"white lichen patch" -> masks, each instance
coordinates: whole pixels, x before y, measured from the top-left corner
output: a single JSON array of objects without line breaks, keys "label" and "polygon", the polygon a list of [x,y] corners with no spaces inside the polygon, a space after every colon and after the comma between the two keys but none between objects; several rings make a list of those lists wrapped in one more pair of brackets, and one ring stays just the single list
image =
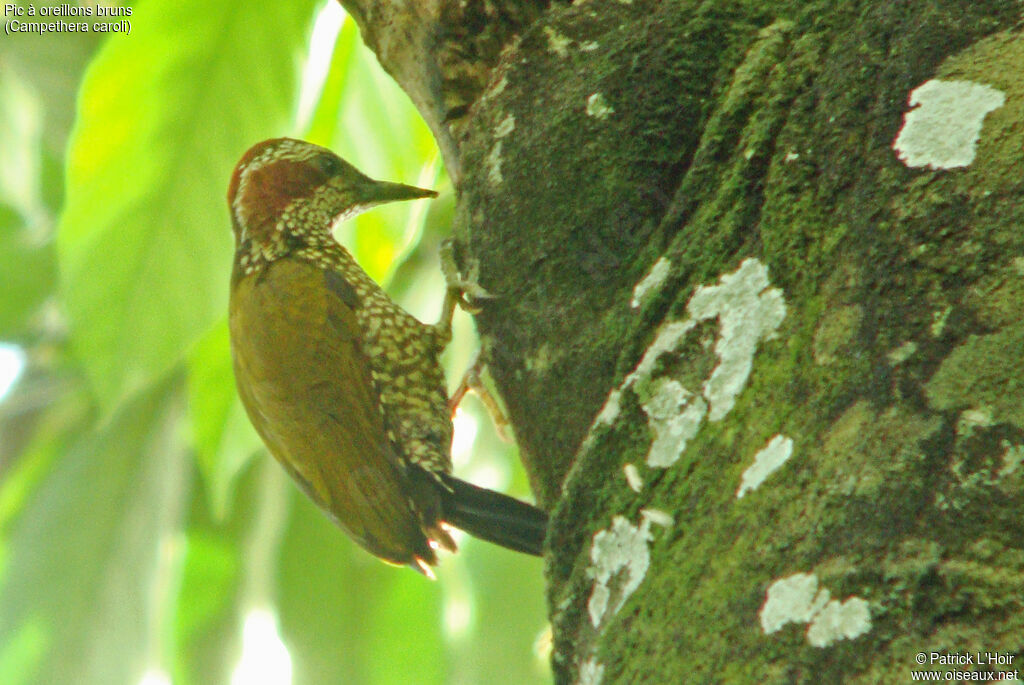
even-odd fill
[{"label": "white lichen patch", "polygon": [[748,258],[742,262],[736,272],[722,276],[718,285],[698,287],[688,305],[688,312],[697,321],[718,317],[720,324],[720,331],[715,350],[720,362],[703,386],[703,394],[710,404],[708,415],[709,421],[718,421],[724,418],[734,406],[736,398],[745,385],[751,371],[754,354],[760,340],[772,337],[785,316],[786,310],[781,290],[770,286],[767,269],[758,259]]},{"label": "white lichen patch", "polygon": [[598,119],[605,119],[615,111],[606,101],[602,93],[594,93],[587,99],[585,111],[588,116]]},{"label": "white lichen patch", "polygon": [[[553,363],[553,355],[552,346],[547,342],[543,342],[532,355],[523,360],[524,365],[527,370],[533,373],[543,373],[550,369]],[[486,297],[494,297],[489,295]]]},{"label": "white lichen patch", "polygon": [[[612,424],[620,414],[623,392],[640,382],[650,380],[662,356],[676,351],[700,320],[718,318],[720,325],[714,348],[719,362],[704,383],[699,394],[683,386],[679,381],[669,378],[650,384],[649,393],[640,405],[648,417],[653,439],[647,461],[648,465],[665,468],[678,460],[687,444],[697,433],[705,418],[719,420],[725,417],[734,406],[736,397],[745,386],[752,367],[753,357],[760,340],[773,337],[785,315],[786,310],[781,291],[769,286],[766,267],[756,259],[750,258],[741,263],[737,270],[721,277],[717,285],[698,287],[690,300],[687,308],[692,318],[664,323],[636,367],[609,396],[594,422],[582,448],[588,449],[598,427]],[[643,297],[634,290],[634,298]]]},{"label": "white lichen patch", "polygon": [[611,592],[607,584],[599,583],[595,583],[592,589],[591,595],[588,604],[588,610],[592,624],[597,628],[606,613]]},{"label": "white lichen patch", "polygon": [[839,640],[846,639],[854,639],[870,630],[871,622],[869,607],[867,601],[858,597],[852,597],[841,603],[837,600],[830,600],[822,610],[815,615],[807,631],[807,639],[810,645],[819,648],[826,647]]},{"label": "white lichen patch", "polygon": [[697,324],[693,320],[669,322],[661,326],[655,339],[647,349],[634,371],[626,377],[623,387],[627,387],[639,380],[649,378],[653,372],[656,363],[663,354],[673,351],[679,347],[686,334]]},{"label": "white lichen patch", "polygon": [[507,75],[503,75],[501,79],[485,93],[485,97],[491,98],[503,92],[508,84]]},{"label": "white lichen patch", "polygon": [[512,133],[515,129],[515,118],[513,114],[507,114],[496,126],[494,130],[493,135],[495,142],[485,161],[487,172],[489,182],[494,185],[500,185],[504,179],[501,169],[502,163],[502,151],[503,143],[501,139]]},{"label": "white lichen patch", "polygon": [[610,528],[599,531],[594,535],[590,554],[591,564],[586,573],[595,581],[588,604],[588,610],[593,627],[598,627],[608,612],[616,613],[641,583],[649,567],[650,561],[649,543],[652,539],[649,519],[644,518],[637,527],[621,516],[615,516]]},{"label": "white lichen patch", "polygon": [[929,167],[933,169],[948,169],[967,166],[974,162],[977,142],[980,136],[985,115],[1005,104],[1005,93],[989,86],[969,81],[932,79],[910,92],[909,104],[913,108],[905,114],[903,125],[892,146],[901,160],[909,167]]},{"label": "white lichen patch", "polygon": [[498,139],[508,136],[515,128],[515,118],[513,114],[509,114],[495,127],[494,134],[494,138]]},{"label": "white lichen patch", "polygon": [[817,647],[825,647],[841,639],[853,639],[867,632],[871,627],[870,613],[868,603],[860,597],[851,597],[843,602],[831,599],[829,591],[818,587],[818,578],[813,574],[798,573],[775,581],[768,589],[765,602],[760,611],[760,621],[765,634],[775,633],[789,623],[809,623],[806,636],[810,645]]},{"label": "white lichen patch", "polygon": [[601,410],[598,414],[590,431],[593,432],[594,427],[601,425],[612,425],[617,418],[621,410],[621,391],[615,388],[609,395]]},{"label": "white lichen patch", "polygon": [[780,434],[773,437],[766,446],[755,454],[754,463],[743,472],[741,482],[736,494],[736,498],[742,498],[746,493],[759,487],[768,477],[782,466],[791,457],[793,448],[793,440]]},{"label": "white lichen patch", "polygon": [[502,141],[498,140],[492,148],[485,162],[488,172],[488,179],[491,184],[496,185],[500,185],[503,181],[503,176],[501,171],[502,159]]},{"label": "white lichen patch", "polygon": [[585,41],[579,45],[579,49],[584,52],[588,52],[593,51],[599,48],[599,44],[595,41]]},{"label": "white lichen patch", "polygon": [[623,468],[624,475],[628,485],[633,491],[639,493],[643,488],[644,483],[638,468],[633,463],[626,463]]},{"label": "white lichen patch", "polygon": [[561,57],[566,57],[568,54],[568,49],[573,40],[559,33],[553,27],[545,26],[543,31],[548,40],[548,46],[550,51]]},{"label": "white lichen patch", "polygon": [[610,425],[617,419],[621,409],[621,393],[639,380],[647,378],[651,375],[655,364],[660,356],[665,353],[673,350],[678,346],[685,335],[695,324],[691,321],[683,322],[675,321],[662,325],[655,339],[645,352],[644,356],[633,371],[626,377],[620,387],[611,391],[604,405],[595,420],[590,432],[591,434],[597,426]]},{"label": "white lichen patch", "polygon": [[980,406],[963,410],[957,420],[956,429],[957,434],[964,437],[969,436],[974,433],[975,430],[988,428],[994,425],[995,421],[992,408],[987,406]]},{"label": "white lichen patch", "polygon": [[581,664],[579,670],[578,685],[600,685],[603,679],[605,669],[604,665],[600,664],[595,658],[591,657]]},{"label": "white lichen patch", "polygon": [[818,591],[818,580],[815,574],[798,573],[775,581],[767,590],[766,600],[759,613],[761,625],[766,634],[773,634],[790,622],[807,623],[829,602],[829,592],[825,590]]},{"label": "white lichen patch", "polygon": [[1014,444],[1004,441],[1003,443],[1004,451],[1002,458],[1002,465],[997,474],[1000,477],[1007,477],[1019,470],[1024,461],[1024,445]]},{"label": "white lichen patch", "polygon": [[914,341],[907,341],[899,347],[889,352],[887,356],[891,365],[896,366],[902,363],[915,354],[918,348]]},{"label": "white lichen patch", "polygon": [[671,271],[671,262],[664,257],[660,257],[655,263],[644,277],[634,286],[631,304],[632,309],[638,308],[649,297],[660,290]]},{"label": "white lichen patch", "polygon": [[644,508],[639,512],[645,521],[667,528],[673,526],[675,522],[674,518],[668,513],[662,510],[651,508]]},{"label": "white lichen patch", "polygon": [[688,390],[675,379],[658,379],[652,398],[640,405],[648,417],[648,425],[655,436],[648,453],[647,464],[652,467],[667,468],[677,461],[685,449],[687,442],[695,436],[707,412],[707,404],[703,399]]},{"label": "white lichen patch", "polygon": [[1024,276],[1024,256],[1016,256],[1011,262],[1011,268],[1015,271],[1016,275],[1020,276]]}]

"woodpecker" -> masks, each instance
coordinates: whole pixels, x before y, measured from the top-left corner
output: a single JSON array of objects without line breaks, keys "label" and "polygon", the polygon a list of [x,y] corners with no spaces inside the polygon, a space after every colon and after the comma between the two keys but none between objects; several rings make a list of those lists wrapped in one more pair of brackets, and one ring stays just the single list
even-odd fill
[{"label": "woodpecker", "polygon": [[548,516],[540,509],[497,492],[477,487],[451,475],[451,415],[439,356],[451,338],[451,316],[462,294],[450,287],[439,323],[427,326],[395,304],[332,236],[335,223],[381,203],[437,196],[434,191],[371,179],[325,148],[300,140],[280,138],[260,142],[247,151],[234,169],[227,196],[234,236],[235,251],[230,286],[229,319],[232,358],[237,387],[249,418],[271,454],[281,463],[303,491],[362,547],[387,562],[412,567],[431,577],[438,547],[455,552],[450,526],[522,553],[541,554]]}]

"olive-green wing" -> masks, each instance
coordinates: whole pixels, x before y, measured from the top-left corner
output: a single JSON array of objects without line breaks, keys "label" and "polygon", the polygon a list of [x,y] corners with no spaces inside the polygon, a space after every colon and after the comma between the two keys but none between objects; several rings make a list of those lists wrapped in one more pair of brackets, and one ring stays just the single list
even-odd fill
[{"label": "olive-green wing", "polygon": [[231,320],[232,346],[240,392],[247,411],[270,450],[310,496],[365,548],[388,561],[414,565],[416,558],[431,562],[435,559],[409,500],[407,476],[390,448],[368,361],[360,348],[359,330],[353,308],[359,302],[346,297],[322,270],[306,262],[288,259],[275,261],[260,276],[244,278],[234,287]]}]

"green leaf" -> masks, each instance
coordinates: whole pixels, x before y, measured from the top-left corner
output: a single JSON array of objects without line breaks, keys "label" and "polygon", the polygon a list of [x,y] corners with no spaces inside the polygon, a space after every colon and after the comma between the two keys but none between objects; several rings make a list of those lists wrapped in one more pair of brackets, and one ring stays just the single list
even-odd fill
[{"label": "green leaf", "polygon": [[172,682],[182,685],[190,684],[225,683],[237,658],[240,612],[238,592],[240,557],[236,536],[240,525],[230,529],[190,528],[186,539],[181,582],[177,598],[172,644],[168,650]]},{"label": "green leaf", "polygon": [[177,2],[149,0],[134,5],[131,34],[111,36],[86,74],[79,103],[79,115],[70,143],[67,172],[68,196],[58,235],[63,294],[71,324],[71,342],[92,383],[105,414],[127,395],[163,376],[226,309],[231,241],[224,196],[234,163],[253,142],[285,132],[297,83],[297,59],[304,46],[315,3],[262,1],[227,3],[184,0]]},{"label": "green leaf", "polygon": [[[448,642],[454,669],[452,680],[460,682],[486,682],[493,679],[493,674],[501,674],[500,682],[525,685],[550,683],[552,678],[548,664],[538,656],[536,643],[546,625],[542,560],[506,550],[474,540],[463,542],[461,552],[454,560],[459,567],[441,578],[446,582],[450,574],[453,584],[460,583],[465,587],[457,594],[466,596],[471,614],[471,625],[466,634]],[[446,587],[446,599],[454,594],[453,589]]]},{"label": "green leaf", "polygon": [[[226,517],[215,519],[207,506],[209,499],[196,492],[191,502],[180,581],[177,592],[173,629],[165,658],[172,681],[177,685],[202,685],[227,682],[238,661],[243,621],[254,581],[269,583],[267,578],[276,574],[275,564],[266,562],[253,548],[269,535],[275,536],[280,525],[267,516],[267,474],[280,466],[267,459],[254,461],[240,473],[234,485],[235,503]],[[278,473],[282,481],[286,474]]]},{"label": "green leaf", "polygon": [[0,681],[8,685],[28,685],[33,682],[44,656],[47,645],[46,635],[39,621],[28,620],[17,629],[4,644],[0,645]]},{"label": "green leaf", "polygon": [[162,624],[161,613],[173,566],[172,543],[180,524],[181,505],[187,498],[186,478],[188,462],[177,440],[182,412],[181,391],[172,383],[163,384],[129,402],[100,432],[86,435],[73,445],[47,475],[13,527],[0,592],[0,643],[20,646],[0,653],[8,662],[0,662],[0,674],[16,665],[33,673],[33,683],[87,682],[114,685],[137,682],[147,664],[154,629]]},{"label": "green leaf", "polygon": [[0,206],[0,274],[4,274],[3,296],[0,300],[0,340],[18,340],[28,330],[31,318],[45,299],[53,293],[56,268],[53,245],[49,243],[38,244],[16,214],[7,207]]},{"label": "green leaf", "polygon": [[234,483],[240,473],[263,446],[246,415],[236,390],[230,352],[228,327],[225,319],[212,329],[195,347],[189,359],[189,411],[193,433],[193,442],[214,518],[221,521],[228,512]]},{"label": "green leaf", "polygon": [[179,642],[186,643],[188,639],[209,632],[219,616],[230,606],[238,579],[239,565],[236,545],[229,539],[204,530],[189,532],[186,542],[186,550],[180,597],[186,600],[179,603],[175,624],[175,630]]},{"label": "green leaf", "polygon": [[408,683],[445,683],[444,647],[440,627],[439,586],[409,569],[389,567],[359,548],[304,496],[297,496],[278,562],[278,603],[282,633],[294,661],[294,685],[316,685],[320,683],[349,683],[353,685]]},{"label": "green leaf", "polygon": [[[0,42],[0,60],[7,75],[14,74],[30,90],[41,106],[42,112],[35,115],[33,123],[37,126],[42,125],[40,132],[45,148],[52,154],[63,154],[75,112],[75,100],[82,72],[103,39],[103,34],[89,31],[39,34],[20,34]],[[32,3],[38,11],[45,7],[57,7],[67,5],[59,0],[47,0]],[[0,144],[0,149],[9,152],[11,148]],[[18,3],[24,9],[28,3]],[[38,17],[27,21],[39,21]]]}]

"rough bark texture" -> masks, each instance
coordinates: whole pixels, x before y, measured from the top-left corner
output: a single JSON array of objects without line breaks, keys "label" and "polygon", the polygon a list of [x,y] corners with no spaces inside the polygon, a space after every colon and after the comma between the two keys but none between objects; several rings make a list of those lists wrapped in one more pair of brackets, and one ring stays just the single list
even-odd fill
[{"label": "rough bark texture", "polygon": [[534,22],[548,4],[545,0],[367,0],[338,0],[356,21],[368,46],[374,51],[383,66],[406,91],[435,135],[452,179],[457,183],[461,175],[461,153],[456,139],[467,112],[484,87],[503,50],[514,43],[517,32]]},{"label": "rough bark texture", "polygon": [[[913,670],[1014,670],[1024,657],[1024,322],[1024,47],[1020,2],[817,3],[590,1],[573,5],[528,3],[473,15],[496,23],[484,58],[462,69],[474,76],[433,99],[418,96],[417,59],[453,74],[456,51],[419,40],[427,54],[377,53],[443,136],[442,149],[459,182],[456,244],[462,263],[494,296],[476,317],[493,380],[507,407],[538,497],[553,513],[548,568],[558,682],[908,682]],[[932,80],[949,96],[940,107],[918,93],[933,139],[895,149],[912,91]],[[416,12],[413,34],[465,36],[468,31],[438,24],[441,7]],[[365,12],[362,25],[372,47],[405,41],[396,23],[374,26]],[[951,666],[933,662],[930,652],[947,655],[1001,654],[1004,661]],[[988,102],[981,128],[962,146],[954,134],[981,100]],[[976,141],[973,160],[934,157],[944,145],[966,153]]]}]

